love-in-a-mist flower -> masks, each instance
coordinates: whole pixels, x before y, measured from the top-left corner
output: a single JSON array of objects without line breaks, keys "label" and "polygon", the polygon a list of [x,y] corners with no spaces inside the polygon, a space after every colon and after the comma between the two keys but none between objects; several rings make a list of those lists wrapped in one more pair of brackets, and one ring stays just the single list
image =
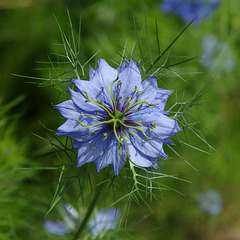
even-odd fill
[{"label": "love-in-a-mist flower", "polygon": [[[120,210],[119,210],[115,208],[105,208],[98,211],[97,210],[88,224],[87,229],[87,230],[94,238],[97,236],[99,237],[103,237],[107,232],[108,231],[112,229],[115,229],[119,221],[121,215]],[[76,231],[77,225],[82,223],[81,222],[81,218],[78,212],[77,212],[75,208],[69,204],[66,203],[62,205],[62,212],[63,220],[59,221],[49,221],[49,220],[44,222],[43,227],[46,231],[51,233],[52,234],[62,236],[70,233]]]},{"label": "love-in-a-mist flower", "polygon": [[202,59],[200,59],[200,63],[208,69],[216,74],[220,74],[220,75],[226,72],[231,72],[234,68],[235,64],[233,52],[231,48],[226,42],[220,41],[214,36],[212,35],[206,35],[203,40],[202,43]]},{"label": "love-in-a-mist flower", "polygon": [[63,218],[63,220],[61,221],[50,221],[48,220],[44,222],[43,226],[45,230],[55,235],[57,235],[62,236],[67,234],[74,230],[75,230],[77,223],[81,222],[80,221],[80,217],[79,214],[73,206],[67,203],[63,203],[62,206],[61,211]]},{"label": "love-in-a-mist flower", "polygon": [[196,23],[200,23],[203,18],[208,18],[210,17],[213,10],[219,6],[220,2],[220,0],[163,0],[161,6],[162,11],[168,13],[174,13],[180,17],[186,22],[188,23],[192,20],[197,17],[197,19],[193,22]]},{"label": "love-in-a-mist flower", "polygon": [[199,208],[205,213],[211,215],[217,215],[221,213],[223,206],[221,195],[217,191],[213,190],[209,190],[204,192],[199,196],[198,201]]},{"label": "love-in-a-mist flower", "polygon": [[108,230],[115,229],[118,223],[120,216],[120,211],[114,208],[105,208],[95,213],[94,217],[93,218],[90,222],[88,228],[89,226],[89,231],[95,236],[97,236],[104,235]]},{"label": "love-in-a-mist flower", "polygon": [[163,148],[163,144],[173,144],[169,137],[177,133],[180,129],[176,121],[166,116],[164,109],[167,100],[172,91],[158,88],[156,77],[150,77],[142,82],[142,79],[139,66],[133,60],[124,62],[121,66],[116,69],[112,68],[105,60],[99,59],[97,71],[90,68],[90,80],[74,80],[73,83],[76,87],[76,91],[69,89],[71,95],[71,99],[55,106],[67,121],[57,129],[57,134],[69,137],[75,140],[73,146],[78,148],[77,158],[78,162],[77,167],[79,167],[86,163],[95,162],[97,172],[109,165],[111,165],[116,176],[127,160],[141,167],[157,167],[157,158],[166,158]]}]

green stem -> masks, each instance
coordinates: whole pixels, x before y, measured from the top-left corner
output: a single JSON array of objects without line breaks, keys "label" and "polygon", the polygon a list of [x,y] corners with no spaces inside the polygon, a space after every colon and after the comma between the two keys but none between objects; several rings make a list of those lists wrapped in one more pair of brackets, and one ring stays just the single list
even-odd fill
[{"label": "green stem", "polygon": [[132,105],[128,108],[126,108],[126,110],[121,114],[123,115],[134,107],[142,103],[144,103],[150,106],[151,107],[155,107],[153,106],[157,104],[151,104],[146,101],[146,100],[143,99],[141,100],[136,103]]},{"label": "green stem", "polygon": [[104,184],[102,184],[99,188],[97,192],[96,192],[94,197],[88,208],[88,210],[84,218],[76,232],[73,238],[71,239],[74,240],[78,240],[81,235],[83,232],[91,216],[95,206],[97,202],[100,195],[100,193],[103,188]]},{"label": "green stem", "polygon": [[95,102],[91,99],[89,97],[87,93],[85,92],[84,92],[88,101],[93,104],[101,108],[107,113],[109,117],[114,118],[114,116],[110,113],[106,107],[100,104]]},{"label": "green stem", "polygon": [[129,125],[128,125],[124,123],[118,119],[117,121],[122,125],[126,127],[126,128],[130,128],[135,129],[141,132],[145,137],[145,138],[149,139],[153,139],[152,138],[147,136],[144,131],[144,130],[138,127],[133,126]]},{"label": "green stem", "polygon": [[116,138],[120,144],[121,145],[123,145],[123,143],[119,138],[117,134],[116,128],[117,126],[117,120],[114,121],[113,130]]},{"label": "green stem", "polygon": [[107,121],[105,121],[92,125],[85,125],[78,119],[71,119],[74,121],[78,121],[76,122],[81,123],[79,124],[85,128],[90,128],[101,125],[106,124],[114,123],[116,120],[115,119],[111,119]]},{"label": "green stem", "polygon": [[116,110],[116,105],[112,92],[112,87],[114,83],[118,80],[119,76],[117,76],[117,78],[113,81],[110,83],[109,87],[109,91],[112,102],[114,106],[114,110]]}]

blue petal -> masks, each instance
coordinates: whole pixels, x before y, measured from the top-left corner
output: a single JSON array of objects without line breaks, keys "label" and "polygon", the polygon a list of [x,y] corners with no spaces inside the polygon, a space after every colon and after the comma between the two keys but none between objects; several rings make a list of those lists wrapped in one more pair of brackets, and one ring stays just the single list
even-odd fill
[{"label": "blue petal", "polygon": [[161,158],[167,158],[167,156],[164,152],[163,147],[163,142],[158,139],[151,139],[151,140],[144,137],[142,133],[136,130],[132,129],[131,130],[134,135],[134,138],[129,135],[130,140],[132,144],[136,149],[139,152],[149,157],[154,158],[160,157]]},{"label": "blue petal", "polygon": [[54,106],[54,108],[56,108],[61,114],[64,118],[68,118],[75,119],[79,118],[80,114],[76,108],[76,106],[74,105],[72,100],[67,100],[69,101],[66,101]]},{"label": "blue petal", "polygon": [[103,114],[106,112],[103,109],[96,105],[92,103],[86,101],[86,98],[82,93],[73,91],[72,89],[69,89],[73,103],[78,107],[80,112],[84,112],[88,113],[95,114],[98,112]]},{"label": "blue petal", "polygon": [[120,90],[119,95],[121,97],[120,102],[123,105],[126,98],[131,97],[132,97],[135,92],[138,91],[141,85],[142,80],[140,71],[139,66],[135,63],[136,62],[132,59],[127,66],[119,74],[119,79],[121,82]]},{"label": "blue petal", "polygon": [[[108,147],[107,147],[105,152],[103,156],[101,157],[104,159],[105,157],[105,160],[103,160],[101,161],[106,163],[106,159],[111,159],[110,160],[110,162],[114,171],[115,176],[118,176],[119,172],[124,165],[126,161],[126,159],[123,153],[123,149],[121,146],[120,151],[120,153],[119,154],[118,147],[118,142],[115,136],[114,136],[111,141],[111,142]],[[102,169],[104,165],[102,163],[99,170],[101,170]],[[109,161],[109,160],[107,161],[108,163]]]},{"label": "blue petal", "polygon": [[122,64],[123,65],[120,65],[117,69],[119,73],[123,71],[128,65],[129,64],[129,60],[126,58],[125,58]]},{"label": "blue petal", "polygon": [[[178,126],[177,121],[174,120],[160,113],[151,113],[153,114],[148,114],[152,116],[147,116],[146,118],[145,122],[146,121],[150,120],[156,124],[156,127],[151,129],[154,129],[152,130],[148,129],[146,132],[146,134],[153,138],[163,139],[163,140],[168,138],[174,135],[179,131],[181,131],[181,128]],[[148,117],[150,118],[147,119],[147,117]]]},{"label": "blue petal", "polygon": [[[141,120],[143,125],[146,126],[141,128],[145,130],[146,135],[154,139],[156,138],[163,141],[164,143],[166,142],[162,140],[165,140],[172,136],[176,134],[177,132],[181,130],[176,121],[166,116],[160,112],[155,110],[153,111],[145,112],[145,114],[142,114],[140,110],[138,113],[136,113],[131,115],[131,119],[137,120]],[[151,123],[155,123],[155,127],[150,127]]]},{"label": "blue petal", "polygon": [[94,162],[95,163],[97,172],[106,167],[106,166],[111,164],[113,168],[115,175],[117,176],[120,170],[124,165],[126,160],[121,150],[121,154],[119,154],[117,147],[118,147],[118,143],[113,133],[111,133],[103,142],[103,138],[106,136],[102,134],[107,132],[103,130],[97,134],[95,138],[90,141],[81,143],[77,142],[74,143],[73,146],[78,148],[78,157],[77,155],[78,162],[77,167],[79,167],[85,164],[90,162]]},{"label": "blue petal", "polygon": [[73,83],[76,87],[76,90],[81,92],[84,97],[86,92],[90,98],[96,102],[96,100],[100,101],[104,101],[106,99],[104,99],[102,91],[100,86],[99,85],[99,84],[91,82],[92,81],[80,80],[74,80]]},{"label": "blue petal", "polygon": [[95,70],[90,66],[89,67],[89,81],[93,81],[91,80],[93,79],[95,74]]},{"label": "blue petal", "polygon": [[99,59],[98,62],[98,67],[96,71],[95,70],[95,74],[92,78],[91,81],[96,84],[102,88],[103,95],[105,98],[105,103],[109,104],[110,105],[112,101],[111,100],[110,94],[109,91],[109,86],[111,83],[112,82],[117,79],[118,75],[118,71],[110,66],[104,59]]},{"label": "blue petal", "polygon": [[95,70],[95,75],[93,76],[92,81],[99,84],[100,86],[102,85],[109,86],[110,83],[116,79],[118,75],[118,71],[112,67],[103,59],[99,59],[98,62],[98,67],[96,71]]},{"label": "blue petal", "polygon": [[171,90],[161,89],[159,87],[155,96],[155,102],[158,103],[157,107],[158,106],[160,110],[164,110],[168,97],[172,94],[173,91]]},{"label": "blue petal", "polygon": [[[100,162],[104,160],[106,161],[110,161],[107,164],[107,165],[111,163],[112,159],[102,159],[102,157],[104,154],[106,150],[111,143],[113,137],[110,135],[104,142],[103,139],[105,136],[103,135],[103,131],[100,132],[100,133],[96,135],[96,137],[92,139],[92,141],[81,143],[81,145],[79,145],[78,154],[77,159],[78,157],[78,162],[77,167],[79,167],[86,163],[97,161],[94,163],[98,164],[102,164]],[[98,169],[97,167],[97,171],[101,170],[100,168]]]},{"label": "blue petal", "polygon": [[109,139],[108,141],[106,140],[104,152],[95,162],[97,172],[98,172],[104,168],[108,165],[113,163],[117,157],[116,150],[117,146],[116,144],[115,137],[113,134]]},{"label": "blue petal", "polygon": [[[138,95],[134,102],[131,104],[134,104],[140,101],[141,100],[146,100],[148,103],[155,104],[155,108],[158,107],[162,114],[168,98],[171,95],[172,91],[170,90],[161,89],[157,87],[157,81],[155,77],[150,77],[144,81],[142,85],[141,90],[143,93]],[[147,111],[152,111],[153,108],[150,108],[148,104],[146,104],[142,103],[142,110],[149,108]],[[131,109],[131,111],[132,111],[136,110],[139,106],[140,105],[138,105]],[[166,114],[166,112],[163,113]]]},{"label": "blue petal", "polygon": [[[57,135],[62,136],[66,136],[74,139],[75,140],[80,142],[88,136],[91,136],[93,133],[94,132],[102,128],[102,125],[90,128],[85,128],[81,126],[78,122],[71,119],[66,119],[68,120],[57,129]],[[80,120],[83,124],[88,125],[90,125],[98,123],[99,122],[94,119],[81,117]]]},{"label": "blue petal", "polygon": [[140,166],[141,167],[155,167],[157,163],[157,158],[152,162],[153,161],[152,157],[150,162],[149,158],[146,155],[142,154],[136,150],[136,149],[129,140],[125,144],[125,148],[128,156],[131,162],[132,162],[136,165]]},{"label": "blue petal", "polygon": [[63,236],[64,235],[70,232],[70,230],[63,222],[59,222],[45,221],[43,226],[45,230],[55,235]]},{"label": "blue petal", "polygon": [[157,79],[154,77],[149,77],[149,78],[145,80],[142,84],[142,88],[141,90],[143,93],[139,95],[136,102],[142,99],[146,100],[148,103],[152,103],[154,100],[157,93],[158,88],[157,85]]}]

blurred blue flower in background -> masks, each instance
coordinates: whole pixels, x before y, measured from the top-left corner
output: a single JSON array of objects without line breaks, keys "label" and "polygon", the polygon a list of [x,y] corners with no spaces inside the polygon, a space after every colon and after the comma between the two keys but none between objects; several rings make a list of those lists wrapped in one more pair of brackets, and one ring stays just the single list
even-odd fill
[{"label": "blurred blue flower in background", "polygon": [[183,19],[187,23],[191,21],[195,18],[197,17],[197,19],[193,22],[197,24],[199,24],[202,20],[204,18],[208,18],[210,17],[213,10],[219,6],[220,2],[220,0],[163,0],[161,6],[162,11],[166,13],[174,13]]},{"label": "blurred blue flower in background", "polygon": [[51,233],[52,234],[62,236],[68,234],[70,232],[70,228],[64,223],[63,222],[59,222],[45,221],[44,224],[44,229]]},{"label": "blurred blue flower in background", "polygon": [[218,40],[215,36],[211,35],[206,35],[208,36],[205,36],[202,42],[202,59],[200,59],[200,63],[211,71],[216,73],[231,72],[233,69],[235,65],[234,57],[231,49],[227,43],[219,41]]},{"label": "blurred blue flower in background", "polygon": [[198,205],[201,211],[202,211],[207,214],[212,215],[217,215],[221,213],[223,207],[222,200],[221,196],[220,195],[217,191],[213,190],[209,190],[204,192],[199,196],[198,201]]},{"label": "blurred blue flower in background", "polygon": [[112,208],[101,209],[103,210],[96,212],[96,213],[93,220],[89,222],[89,231],[94,235],[103,235],[106,231],[116,228],[118,222],[120,217],[120,213],[119,210]]},{"label": "blurred blue flower in background", "polygon": [[75,229],[78,222],[80,222],[80,217],[77,211],[71,205],[67,203],[63,203],[62,205],[61,212],[62,215],[64,220],[62,221],[53,222],[51,221],[45,221],[44,224],[44,229],[51,233],[55,235],[63,235],[67,234],[71,232],[71,230]]},{"label": "blurred blue flower in background", "polygon": [[163,144],[173,144],[172,140],[169,138],[181,130],[176,121],[166,116],[164,109],[167,100],[172,91],[158,88],[156,77],[150,77],[142,83],[140,69],[133,59],[130,61],[126,60],[118,69],[112,68],[105,60],[101,59],[98,62],[98,67],[96,71],[90,68],[90,80],[73,80],[76,90],[76,92],[69,88],[71,99],[55,106],[67,121],[57,129],[57,135],[70,137],[75,140],[72,146],[78,148],[78,153],[77,157],[78,161],[77,168],[86,163],[95,162],[97,172],[109,165],[113,167],[116,177],[125,163],[126,159],[139,166],[144,167],[153,167],[157,168],[157,157],[166,158],[163,148]]},{"label": "blurred blue flower in background", "polygon": [[[81,221],[81,219],[78,212],[69,204],[63,204],[63,209],[62,207],[63,213],[63,221],[59,221],[55,222],[51,221],[45,221],[43,225],[44,229],[52,234],[56,235],[61,236],[65,235],[75,230],[77,226]],[[120,217],[120,211],[114,208],[107,208],[96,212],[91,221],[89,222],[88,227],[89,232],[94,236],[104,236],[108,230],[114,229],[117,225]]]}]

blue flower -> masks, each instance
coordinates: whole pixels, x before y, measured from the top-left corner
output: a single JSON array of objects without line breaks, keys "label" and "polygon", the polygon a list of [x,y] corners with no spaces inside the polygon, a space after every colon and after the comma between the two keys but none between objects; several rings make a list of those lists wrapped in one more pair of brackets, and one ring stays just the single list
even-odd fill
[{"label": "blue flower", "polygon": [[188,23],[194,19],[194,18],[198,17],[195,21],[195,23],[200,23],[203,17],[204,18],[208,18],[210,17],[213,10],[219,6],[220,0],[163,0],[161,6],[162,11],[166,12],[167,13],[174,13],[180,17],[186,22]]},{"label": "blue flower", "polygon": [[89,230],[94,236],[104,235],[106,231],[116,228],[117,225],[120,217],[120,211],[114,208],[107,208],[97,212],[96,213],[93,219],[93,220],[90,221],[89,226]]},{"label": "blue flower", "polygon": [[64,220],[62,221],[52,222],[54,221],[45,221],[43,226],[45,230],[55,235],[65,235],[71,232],[71,230],[75,229],[78,222],[80,222],[80,218],[78,213],[70,204],[66,203],[65,202],[62,206],[61,212]]},{"label": "blue flower", "polygon": [[[107,208],[96,212],[91,220],[88,225],[88,232],[93,236],[104,236],[108,230],[114,229],[117,225],[120,217],[120,211],[114,208]],[[55,222],[51,221],[45,221],[43,225],[44,229],[52,234],[60,236],[62,236],[72,232],[76,230],[77,224],[81,223],[80,218],[80,217],[77,211],[69,204],[64,204],[63,207],[64,213],[63,211],[63,216],[64,220]]]},{"label": "blue flower", "polygon": [[73,146],[78,148],[77,158],[78,162],[77,167],[79,167],[86,163],[95,162],[97,172],[109,165],[111,165],[116,176],[125,163],[126,159],[139,166],[144,167],[157,167],[157,158],[166,158],[163,148],[163,144],[173,144],[169,137],[181,130],[176,121],[166,116],[164,109],[167,100],[172,91],[158,88],[156,77],[150,77],[142,82],[140,69],[134,60],[126,61],[117,69],[112,68],[105,60],[99,59],[97,71],[90,68],[90,80],[74,80],[73,83],[76,87],[76,91],[69,89],[71,95],[71,99],[55,106],[67,121],[57,129],[57,134],[63,136],[69,137],[75,140]]},{"label": "blue flower", "polygon": [[220,195],[217,191],[213,190],[209,190],[204,192],[199,196],[198,201],[199,208],[205,213],[211,215],[217,215],[221,213],[223,207],[222,200]]},{"label": "blue flower", "polygon": [[233,70],[235,63],[233,54],[228,44],[224,42],[219,41],[215,36],[211,35],[206,35],[208,36],[205,36],[202,42],[202,59],[200,59],[200,63],[211,71],[216,73],[220,73],[221,74],[225,72],[230,72]]},{"label": "blue flower", "polygon": [[46,231],[50,232],[50,233],[55,235],[62,236],[68,234],[70,232],[70,228],[64,223],[63,222],[59,222],[45,221],[43,226]]}]

